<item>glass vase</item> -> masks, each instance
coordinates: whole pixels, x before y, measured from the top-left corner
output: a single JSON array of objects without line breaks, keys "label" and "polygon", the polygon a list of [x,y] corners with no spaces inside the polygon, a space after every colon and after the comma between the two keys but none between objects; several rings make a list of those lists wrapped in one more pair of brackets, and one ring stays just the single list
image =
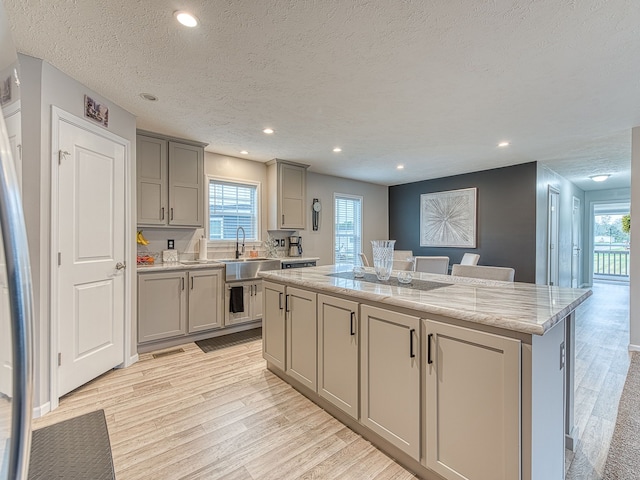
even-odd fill
[{"label": "glass vase", "polygon": [[373,260],[375,272],[378,279],[384,281],[388,280],[390,277],[393,265],[393,256],[395,240],[372,240]]}]

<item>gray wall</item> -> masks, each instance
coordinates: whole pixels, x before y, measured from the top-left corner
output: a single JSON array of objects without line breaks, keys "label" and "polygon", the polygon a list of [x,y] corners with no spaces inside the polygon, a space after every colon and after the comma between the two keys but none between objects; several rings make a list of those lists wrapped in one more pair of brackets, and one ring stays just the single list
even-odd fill
[{"label": "gray wall", "polygon": [[[452,263],[458,263],[466,251],[480,254],[479,265],[506,266],[516,268],[515,281],[534,283],[536,278],[536,162],[519,165],[389,187],[389,238],[396,240],[396,249],[413,251],[414,255],[447,255]],[[439,247],[435,248],[420,247],[420,194],[477,187],[477,249]]]}]

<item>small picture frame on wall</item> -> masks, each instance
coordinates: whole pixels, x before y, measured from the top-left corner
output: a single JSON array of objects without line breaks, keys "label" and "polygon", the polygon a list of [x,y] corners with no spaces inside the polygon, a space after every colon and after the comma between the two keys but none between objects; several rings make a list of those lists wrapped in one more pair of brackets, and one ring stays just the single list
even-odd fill
[{"label": "small picture frame on wall", "polygon": [[0,83],[0,105],[3,106],[11,102],[12,96],[12,77],[10,74],[5,80]]},{"label": "small picture frame on wall", "polygon": [[464,189],[432,193],[422,194],[420,202],[420,247],[445,247],[476,248],[476,205],[477,187]]},{"label": "small picture frame on wall", "polygon": [[97,122],[103,126],[108,128],[109,112],[108,107],[102,104],[99,104],[93,99],[86,94],[84,97],[84,106],[85,116]]}]

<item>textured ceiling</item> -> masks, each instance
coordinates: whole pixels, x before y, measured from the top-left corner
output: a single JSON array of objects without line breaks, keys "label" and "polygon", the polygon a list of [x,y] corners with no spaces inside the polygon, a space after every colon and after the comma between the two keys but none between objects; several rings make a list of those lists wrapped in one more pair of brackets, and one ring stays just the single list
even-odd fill
[{"label": "textured ceiling", "polygon": [[[246,158],[263,161],[276,157],[309,163],[313,171],[390,185],[538,160],[587,189],[630,186],[630,129],[640,124],[640,8],[637,0],[324,0],[320,1],[282,0],[84,0],[44,1],[4,0],[18,50],[43,59],[138,116],[138,128],[209,142],[207,150],[238,157],[241,150],[250,151]],[[201,20],[201,26],[190,30],[176,23],[172,12],[183,9],[193,11]],[[602,185],[587,180],[588,175],[606,172],[614,175]],[[139,98],[141,91],[158,95],[159,101],[152,104]],[[502,139],[512,142],[508,149],[495,147]],[[261,133],[267,125],[277,131],[272,136]],[[332,153],[333,146],[342,146],[343,153]]]}]

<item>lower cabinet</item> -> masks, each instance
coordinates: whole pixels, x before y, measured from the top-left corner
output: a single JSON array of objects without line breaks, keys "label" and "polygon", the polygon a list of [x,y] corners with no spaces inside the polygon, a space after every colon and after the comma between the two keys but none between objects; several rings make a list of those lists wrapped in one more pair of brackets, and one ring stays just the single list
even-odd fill
[{"label": "lower cabinet", "polygon": [[187,317],[188,313],[186,283],[187,279],[187,273],[183,271],[158,273],[139,275],[138,280],[138,342],[142,343],[177,336],[185,335],[187,331]]},{"label": "lower cabinet", "polygon": [[263,358],[274,365],[277,368],[283,371],[285,370],[285,334],[286,330],[285,315],[285,286],[269,282],[263,282],[263,320],[262,325],[263,347]]},{"label": "lower cabinet", "polygon": [[[261,280],[253,280],[251,281],[230,283],[225,285],[225,307],[224,320],[225,326],[235,325],[251,321],[261,320],[262,317],[263,301],[263,288]],[[243,287],[243,299],[244,311],[232,313],[229,307],[230,303],[231,287]]]},{"label": "lower cabinet", "polygon": [[222,292],[224,271],[220,269],[210,269],[210,270],[178,271],[146,273],[138,276],[138,344],[214,329],[222,326],[223,312],[222,314],[223,301]]},{"label": "lower cabinet", "polygon": [[504,337],[430,320],[423,320],[426,358],[424,365],[426,400],[424,423],[426,453],[424,459],[425,466],[448,479],[462,480],[471,478],[501,480],[520,479],[520,429],[521,345],[519,340]]},{"label": "lower cabinet", "polygon": [[419,318],[374,307],[362,305],[360,310],[361,316],[361,423],[405,452],[416,460],[420,462],[420,351]]},{"label": "lower cabinet", "polygon": [[221,327],[223,317],[222,313],[223,303],[220,293],[223,287],[223,270],[202,270],[196,271],[188,272],[189,289],[188,294],[189,315],[188,318],[188,329],[189,333],[198,332],[215,328]]},{"label": "lower cabinet", "polygon": [[287,287],[285,300],[286,320],[286,364],[285,373],[315,392],[317,388],[317,350],[316,293],[292,287]]},{"label": "lower cabinet", "polygon": [[318,307],[317,327],[318,363],[318,394],[355,419],[358,419],[359,406],[358,401],[359,379],[358,356],[359,352],[358,329],[358,303],[319,294],[317,299]]}]

